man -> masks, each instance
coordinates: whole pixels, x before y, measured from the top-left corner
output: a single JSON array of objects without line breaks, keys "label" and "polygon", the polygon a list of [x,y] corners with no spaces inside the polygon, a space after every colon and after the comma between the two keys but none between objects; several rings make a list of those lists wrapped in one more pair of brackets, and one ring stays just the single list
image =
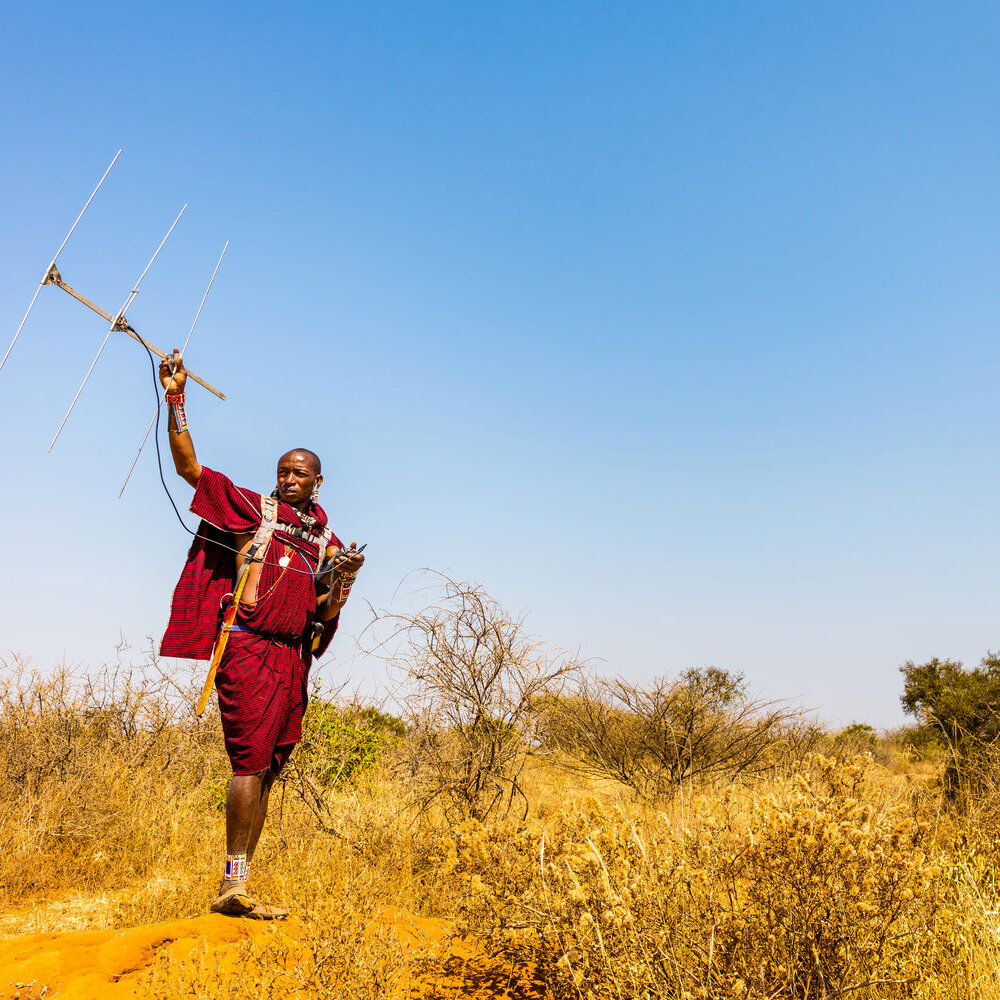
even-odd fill
[{"label": "man", "polygon": [[[258,903],[247,890],[249,868],[265,820],[271,786],[300,739],[311,657],[321,655],[329,644],[356,573],[365,560],[353,542],[347,550],[328,528],[326,514],[315,500],[323,480],[319,457],[307,449],[293,449],[278,460],[276,489],[269,497],[239,488],[219,472],[199,465],[186,419],[184,390],[187,374],[178,352],[175,371],[165,359],[158,373],[167,394],[169,443],[177,473],[196,490],[190,509],[203,519],[172,599],[170,620],[161,645],[162,655],[211,660],[214,648],[223,648],[215,680],[226,747],[233,769],[226,802],[226,870],[211,911],[268,920],[287,915],[287,910]],[[319,579],[315,572],[332,564],[336,567]],[[227,609],[236,613],[231,625],[222,616]]]}]

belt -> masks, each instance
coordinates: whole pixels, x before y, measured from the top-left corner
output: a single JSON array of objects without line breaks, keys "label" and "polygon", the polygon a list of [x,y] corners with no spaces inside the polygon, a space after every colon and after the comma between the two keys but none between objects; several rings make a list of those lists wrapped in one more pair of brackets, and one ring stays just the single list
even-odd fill
[{"label": "belt", "polygon": [[281,645],[296,652],[297,646],[293,645],[292,642],[278,637],[262,633],[241,625],[231,624],[233,625],[223,625],[221,629],[231,632],[243,632],[257,636],[277,645]]}]

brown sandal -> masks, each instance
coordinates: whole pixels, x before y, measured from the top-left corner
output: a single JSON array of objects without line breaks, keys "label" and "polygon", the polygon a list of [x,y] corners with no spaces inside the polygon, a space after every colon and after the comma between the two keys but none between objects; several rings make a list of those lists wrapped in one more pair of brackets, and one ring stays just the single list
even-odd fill
[{"label": "brown sandal", "polygon": [[289,914],[288,909],[284,907],[265,904],[257,902],[250,911],[245,914],[247,919],[262,920],[281,920],[287,918]]},{"label": "brown sandal", "polygon": [[252,912],[258,904],[248,893],[246,883],[238,883],[225,891],[221,891],[210,905],[210,912],[233,916],[244,916]]}]

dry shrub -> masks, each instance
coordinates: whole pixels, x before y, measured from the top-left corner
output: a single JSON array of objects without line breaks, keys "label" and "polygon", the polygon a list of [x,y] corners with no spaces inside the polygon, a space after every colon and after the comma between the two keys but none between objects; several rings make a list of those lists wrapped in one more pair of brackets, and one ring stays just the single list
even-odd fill
[{"label": "dry shrub", "polygon": [[359,785],[370,787],[370,772],[381,764],[386,755],[397,748],[406,735],[406,726],[401,720],[372,706],[362,706],[355,699],[346,704],[337,704],[317,689],[313,693],[303,724],[302,739],[290,761],[284,776],[301,802],[305,804],[322,831],[344,839],[352,839],[352,829],[357,826],[357,815],[346,826],[337,815],[337,796],[330,793],[337,790],[351,789]]},{"label": "dry shrub", "polygon": [[6,674],[0,689],[0,833],[6,848],[0,855],[0,895],[12,900],[41,891],[57,891],[91,883],[103,883],[111,870],[121,879],[155,872],[165,841],[175,850],[190,848],[198,833],[171,823],[172,818],[201,798],[220,767],[221,740],[216,719],[200,722],[177,694],[177,681],[158,672],[155,657],[132,669],[120,663],[89,676],[75,676],[64,667],[45,677],[17,658],[4,664]]},{"label": "dry shrub", "polygon": [[374,646],[404,680],[398,699],[405,705],[408,736],[399,758],[410,796],[421,812],[437,805],[450,821],[466,816],[483,818],[496,811],[507,811],[516,802],[529,809],[520,780],[527,762],[544,744],[545,724],[537,705],[558,691],[579,665],[569,656],[527,635],[521,621],[504,609],[479,586],[441,577],[430,604],[415,612],[380,612],[372,633],[387,632]]},{"label": "dry shrub", "polygon": [[907,803],[880,802],[863,758],[844,766],[815,755],[766,794],[745,796],[732,789],[675,823],[662,813],[628,815],[620,808],[608,811],[594,801],[566,810],[545,828],[489,828],[471,820],[441,842],[440,873],[445,886],[457,895],[464,924],[497,946],[525,950],[546,960],[556,996],[700,998],[819,998],[845,995],[887,998],[921,995],[917,986],[933,971],[934,937],[927,929],[948,916],[939,862],[929,854],[929,825],[913,817]]},{"label": "dry shrub", "polygon": [[[0,897],[10,903],[47,896],[52,902],[25,912],[22,930],[140,925],[204,912],[217,889],[225,854],[223,803],[230,772],[215,706],[200,721],[192,710],[203,666],[171,675],[155,657],[145,654],[136,667],[119,664],[88,676],[58,670],[48,677],[12,661],[0,689],[0,878]],[[272,792],[270,817],[255,860],[254,888],[270,899],[321,899],[334,892],[316,882],[317,875],[358,884],[362,870],[371,865],[374,881],[368,900],[413,902],[406,874],[412,851],[402,816],[403,798],[387,794],[375,760],[392,722],[375,711],[322,704],[306,725],[308,739],[298,772],[291,766]],[[316,781],[317,798],[307,803],[303,780]],[[353,781],[342,780],[344,762],[353,770]],[[345,831],[341,837],[323,836],[334,829]],[[4,931],[18,926],[6,920]]]},{"label": "dry shrub", "polygon": [[654,800],[670,794],[684,783],[758,773],[774,765],[778,750],[799,740],[794,713],[781,704],[749,698],[743,676],[715,668],[688,670],[676,679],[661,677],[643,685],[622,679],[591,678],[581,681],[571,695],[550,700],[545,704],[552,743],[561,749],[576,768],[592,775],[607,775],[646,799]]}]

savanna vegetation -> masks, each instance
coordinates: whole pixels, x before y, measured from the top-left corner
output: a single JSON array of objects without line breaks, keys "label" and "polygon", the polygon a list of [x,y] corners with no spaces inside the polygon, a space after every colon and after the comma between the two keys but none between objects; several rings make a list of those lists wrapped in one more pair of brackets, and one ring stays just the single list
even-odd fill
[{"label": "savanna vegetation", "polygon": [[[407,995],[414,959],[370,919],[380,905],[449,921],[454,933],[527,972],[535,994],[561,998],[802,998],[995,1000],[1000,997],[997,869],[1000,663],[991,654],[973,671],[948,661],[903,665],[903,703],[916,725],[882,737],[862,722],[831,733],[784,704],[757,700],[739,674],[712,668],[641,682],[602,676],[526,634],[523,625],[477,587],[444,579],[422,609],[379,616],[368,635],[369,648],[385,658],[395,685],[392,701],[376,707],[315,691],[302,743],[272,797],[272,814],[253,867],[253,891],[292,906],[304,925],[299,948],[240,946],[238,974],[200,962],[160,961],[142,980],[147,996],[380,997]],[[37,672],[16,658],[6,661],[0,685],[0,899],[7,901],[0,929],[6,935],[74,927],[125,927],[202,913],[218,882],[227,768],[216,714],[197,719],[191,708],[201,666],[181,674],[148,655],[136,666],[121,664],[85,675]],[[419,959],[424,970],[447,960],[431,949]]]}]

